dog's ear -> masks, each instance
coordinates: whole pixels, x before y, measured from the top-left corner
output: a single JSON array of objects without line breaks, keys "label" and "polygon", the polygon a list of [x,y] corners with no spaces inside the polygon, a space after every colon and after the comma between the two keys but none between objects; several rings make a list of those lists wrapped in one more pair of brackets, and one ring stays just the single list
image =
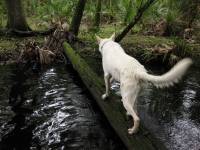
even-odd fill
[{"label": "dog's ear", "polygon": [[96,39],[99,45],[100,41],[101,43],[102,38],[101,38],[95,34]]},{"label": "dog's ear", "polygon": [[115,31],[110,38],[113,42],[115,39]]}]

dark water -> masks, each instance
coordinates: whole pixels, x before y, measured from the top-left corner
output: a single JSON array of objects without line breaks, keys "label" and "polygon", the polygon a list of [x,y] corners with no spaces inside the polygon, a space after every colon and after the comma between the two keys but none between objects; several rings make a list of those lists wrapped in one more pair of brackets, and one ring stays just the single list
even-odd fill
[{"label": "dark water", "polygon": [[30,71],[24,74],[18,72],[12,67],[2,67],[0,69],[0,150],[25,150],[29,149],[34,150],[42,149],[43,150],[48,149],[65,150],[63,149],[77,150],[81,149],[94,150],[105,150],[126,149],[110,127],[93,100],[88,94],[83,85],[81,85],[79,79],[71,71],[68,67],[57,66],[47,69],[39,74],[30,73]]},{"label": "dark water", "polygon": [[181,82],[174,87],[167,89],[160,90],[152,87],[149,87],[142,97],[140,98],[141,102],[141,110],[144,112],[143,115],[144,120],[147,120],[145,125],[149,125],[147,118],[152,117],[157,119],[154,122],[155,127],[153,131],[156,135],[160,135],[159,137],[163,140],[169,149],[178,150],[200,150],[200,77],[200,72],[199,68],[192,68]]},{"label": "dark water", "polygon": [[[169,150],[200,150],[200,68],[191,68],[185,78],[178,84],[173,87],[166,89],[157,89],[152,86],[147,86],[141,93],[138,99],[138,103],[139,115],[142,119],[142,121],[148,129],[162,141],[163,141],[166,146]],[[161,68],[151,68],[154,73],[160,74]],[[116,84],[112,86],[116,90],[120,86]]]},{"label": "dark water", "polygon": [[[0,67],[0,150],[25,150],[29,149],[33,150],[56,149],[84,149],[105,150],[126,149],[110,127],[93,100],[88,94],[86,90],[79,80],[69,67],[56,66],[45,70],[41,74],[25,73],[17,73],[13,67]],[[152,86],[148,86],[141,94],[138,99],[138,103],[139,113],[145,126],[163,142],[169,150],[200,150],[200,68],[192,68],[181,82],[175,86],[168,89],[157,89]],[[161,68],[154,68],[153,73],[160,73]],[[119,84],[113,84],[114,91],[118,89]]]}]

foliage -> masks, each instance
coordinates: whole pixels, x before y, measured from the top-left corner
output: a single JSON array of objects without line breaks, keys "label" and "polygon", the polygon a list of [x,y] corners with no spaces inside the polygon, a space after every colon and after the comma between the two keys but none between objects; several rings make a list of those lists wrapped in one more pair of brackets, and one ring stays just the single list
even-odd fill
[{"label": "foliage", "polygon": [[[198,8],[198,3],[197,5],[198,0],[190,0],[186,1],[180,0],[156,0],[157,2],[148,9],[144,14],[142,18],[134,29],[134,32],[138,32],[146,30],[150,26],[154,25],[161,20],[166,20],[167,24],[172,27],[177,26],[177,22],[192,22],[196,20],[199,25],[198,21],[199,17],[198,13],[195,14]],[[59,20],[67,22],[69,24],[71,20],[75,6],[78,0],[47,0],[49,1],[41,0],[33,0],[29,1],[23,1],[23,5],[28,22],[33,30],[38,29],[48,28],[52,24],[56,24]],[[115,24],[118,26],[124,26],[131,22],[135,15],[139,7],[143,4],[149,0],[102,0],[101,19],[101,24]],[[82,22],[87,29],[94,25],[93,21],[94,21],[97,0],[87,0],[87,1]],[[4,1],[0,1],[0,28],[5,27],[7,18],[6,17],[6,12],[4,4]],[[173,30],[173,28],[169,28],[169,30]]]},{"label": "foliage", "polygon": [[191,51],[191,46],[189,45],[183,40],[179,38],[174,38],[174,42],[176,46],[176,51],[174,53],[175,55],[185,57],[185,56],[189,56],[189,52]]},{"label": "foliage", "polygon": [[[6,15],[6,11],[4,1],[0,1],[0,28],[4,26],[5,26],[6,22],[5,21]],[[2,7],[1,8],[1,6],[2,6]]]}]

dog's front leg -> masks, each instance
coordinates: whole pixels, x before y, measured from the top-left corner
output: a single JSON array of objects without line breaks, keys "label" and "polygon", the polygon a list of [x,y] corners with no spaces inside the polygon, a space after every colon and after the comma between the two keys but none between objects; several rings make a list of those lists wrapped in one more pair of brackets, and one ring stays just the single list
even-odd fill
[{"label": "dog's front leg", "polygon": [[105,85],[106,89],[106,93],[102,95],[102,99],[106,99],[109,95],[110,85],[110,81],[109,81],[111,76],[107,73],[105,74],[104,75]]},{"label": "dog's front leg", "polygon": [[111,85],[114,81],[114,78],[112,77],[110,77],[110,83]]}]

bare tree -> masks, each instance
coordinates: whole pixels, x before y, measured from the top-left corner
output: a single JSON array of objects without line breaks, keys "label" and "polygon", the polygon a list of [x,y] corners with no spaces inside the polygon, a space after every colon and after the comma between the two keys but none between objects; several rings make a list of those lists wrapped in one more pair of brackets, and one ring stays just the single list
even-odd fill
[{"label": "bare tree", "polygon": [[133,19],[124,29],[116,38],[115,40],[116,42],[120,42],[126,35],[135,25],[140,20],[144,13],[156,0],[146,0],[148,1],[144,4],[143,5],[141,1],[141,5],[137,11],[136,15]]},{"label": "bare tree", "polygon": [[21,0],[5,0],[5,4],[7,9],[7,17],[8,15],[6,30],[0,30],[0,35],[8,35],[8,34],[20,36],[27,36],[42,35],[46,35],[50,34],[54,31],[56,27],[50,28],[49,30],[43,31],[32,31],[28,24],[27,25],[26,16],[25,18],[22,2]]},{"label": "bare tree", "polygon": [[94,21],[94,26],[97,28],[99,28],[101,16],[101,8],[102,0],[97,0],[97,4],[96,9]]},{"label": "bare tree", "polygon": [[22,6],[21,0],[5,0],[6,7],[8,12],[7,28],[10,30],[28,31],[31,31],[30,27],[29,27],[25,18],[24,12]]},{"label": "bare tree", "polygon": [[83,14],[84,9],[86,2],[86,0],[79,0],[76,7],[74,11],[74,13],[71,24],[69,30],[71,32],[75,35],[77,36],[78,34],[81,21]]}]

